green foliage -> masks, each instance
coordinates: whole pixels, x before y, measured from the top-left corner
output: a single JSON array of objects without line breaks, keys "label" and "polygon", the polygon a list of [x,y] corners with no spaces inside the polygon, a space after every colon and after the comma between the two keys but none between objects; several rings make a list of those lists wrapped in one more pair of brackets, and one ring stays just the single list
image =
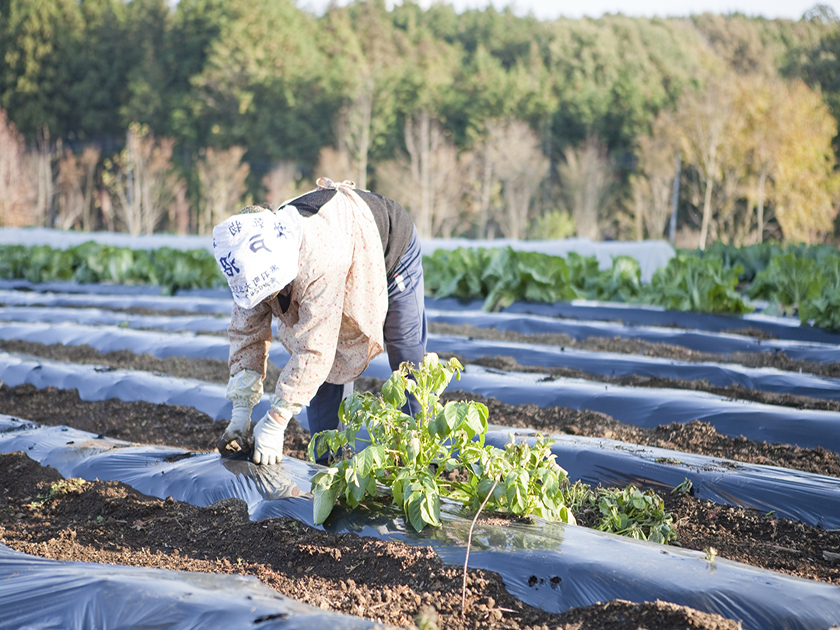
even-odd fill
[{"label": "green foliage", "polygon": [[770,300],[778,305],[778,309],[781,313],[789,315],[795,314],[806,300],[818,297],[822,291],[822,280],[818,273],[818,266],[814,260],[797,256],[793,251],[787,253],[774,255],[767,267],[756,275],[755,279],[747,292],[750,297]]},{"label": "green foliage", "polygon": [[425,282],[430,292],[437,297],[455,297],[463,299],[484,299],[483,308],[488,311],[501,309],[518,300],[545,302],[574,299],[579,297],[570,280],[568,267],[563,258],[532,252],[516,251],[509,247],[503,249],[461,248],[452,251],[437,250],[430,256],[424,257],[424,270]]},{"label": "green foliage", "polygon": [[70,493],[84,486],[88,482],[81,478],[71,478],[67,479],[62,479],[51,484],[49,492],[46,495],[38,494],[35,501],[29,504],[30,507],[35,508],[41,507],[45,504],[54,500],[59,497]]},{"label": "green foliage", "polygon": [[168,248],[146,251],[99,244],[92,240],[62,251],[45,246],[0,246],[0,279],[25,279],[31,282],[70,281],[82,283],[100,283],[150,285],[161,285],[169,295],[180,289],[217,287],[227,285],[211,253],[206,250],[181,251]]},{"label": "green foliage", "polygon": [[[314,522],[323,523],[331,512],[338,497],[352,510],[366,498],[381,496],[383,487],[390,489],[392,503],[402,509],[411,525],[419,532],[427,525],[440,526],[440,499],[454,500],[475,510],[487,496],[494,482],[498,481],[486,509],[524,516],[533,514],[551,521],[575,522],[564,500],[564,490],[568,485],[565,471],[556,464],[550,450],[553,441],[538,437],[533,445],[512,439],[503,450],[484,444],[488,413],[484,404],[473,402],[439,402],[441,393],[453,377],[459,377],[462,366],[455,358],[441,364],[436,354],[429,353],[417,369],[404,363],[383,385],[381,397],[356,392],[342,403],[340,415],[346,429],[318,433],[309,444],[309,456],[313,461],[330,449],[334,452],[353,447],[356,442],[369,442],[366,447],[313,476]],[[414,418],[400,411],[406,400],[407,390],[421,403],[421,410]],[[365,428],[370,438],[364,441],[358,436]]]},{"label": "green foliage", "polygon": [[588,500],[592,504],[597,506],[601,516],[597,524],[596,529],[637,539],[666,544],[676,539],[677,534],[672,524],[672,516],[665,512],[663,500],[651,490],[643,492],[633,486],[622,489],[610,489],[598,488]]},{"label": "green foliage", "polygon": [[802,302],[799,311],[800,320],[804,323],[812,323],[817,327],[840,332],[840,258],[836,253],[831,257],[824,257],[818,265],[818,275],[821,280],[819,289]]},{"label": "green foliage", "polygon": [[622,488],[608,488],[598,487],[593,489],[579,482],[568,486],[566,493],[567,502],[571,510],[578,515],[578,519],[601,531],[664,544],[676,541],[678,535],[673,525],[671,514],[665,511],[663,500],[651,490],[643,492],[632,485]]},{"label": "green foliage", "polygon": [[739,274],[743,271],[739,265],[726,269],[720,259],[702,258],[692,256],[678,255],[669,261],[665,267],[660,268],[655,272],[650,285],[645,286],[641,296],[643,302],[662,306],[670,310],[716,313],[741,314],[753,311],[752,307],[736,290]]},{"label": "green foliage", "polygon": [[575,234],[575,225],[574,220],[567,211],[550,210],[537,217],[532,223],[530,231],[532,239],[543,240],[553,240],[569,238]]},{"label": "green foliage", "polygon": [[705,250],[693,250],[689,253],[705,258],[720,259],[725,270],[739,266],[743,269],[739,274],[739,281],[748,283],[752,282],[757,274],[766,268],[773,256],[782,252],[783,248],[778,243],[768,242],[740,247],[723,243],[719,241],[715,241],[707,246]]},{"label": "green foliage", "polygon": [[638,261],[628,256],[616,256],[610,269],[599,272],[599,280],[595,287],[594,299],[605,301],[632,302],[636,300],[642,291],[641,278],[641,271]]},{"label": "green foliage", "polygon": [[[455,358],[441,364],[436,354],[427,354],[418,369],[404,363],[383,386],[381,396],[356,393],[344,401],[339,413],[346,429],[317,433],[309,445],[309,456],[313,461],[327,452],[351,449],[359,442],[368,445],[312,477],[314,522],[323,523],[330,515],[337,499],[352,509],[369,499],[390,495],[392,504],[400,508],[416,531],[439,525],[441,500],[455,501],[476,512],[486,499],[485,510],[523,516],[534,515],[549,521],[575,522],[575,510],[599,511],[596,527],[603,531],[666,544],[677,538],[661,499],[651,491],[643,493],[631,485],[623,489],[593,489],[578,482],[570,485],[565,471],[557,464],[551,450],[553,441],[539,436],[518,441],[513,434],[503,450],[484,444],[489,421],[487,407],[477,402],[440,402],[440,395],[453,377],[459,377],[462,367]],[[421,410],[412,418],[401,411],[409,390],[421,404]],[[362,428],[366,429],[369,439],[359,439]]]},{"label": "green foliage", "polygon": [[569,252],[566,259],[567,265],[569,269],[570,281],[574,288],[583,296],[589,297],[592,293],[600,275],[600,271],[598,262],[596,256],[589,256],[585,257],[580,255],[575,252]]},{"label": "green foliage", "polygon": [[583,257],[574,252],[570,252],[566,259],[570,272],[571,283],[577,291],[588,299],[604,301],[633,302],[638,298],[642,289],[640,266],[636,260],[627,256],[618,256],[614,258],[611,268],[600,271],[596,256]]}]

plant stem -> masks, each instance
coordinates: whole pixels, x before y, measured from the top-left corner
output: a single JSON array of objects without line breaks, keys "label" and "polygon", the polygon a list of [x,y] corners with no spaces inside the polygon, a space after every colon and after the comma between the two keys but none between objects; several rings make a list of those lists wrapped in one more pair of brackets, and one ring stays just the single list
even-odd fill
[{"label": "plant stem", "polygon": [[487,495],[481,504],[472,522],[469,530],[464,567],[462,587],[462,609],[461,607],[462,617],[465,613],[465,606],[466,586],[468,562],[472,538],[474,527],[482,510],[488,501],[498,483],[498,478],[494,482]]}]

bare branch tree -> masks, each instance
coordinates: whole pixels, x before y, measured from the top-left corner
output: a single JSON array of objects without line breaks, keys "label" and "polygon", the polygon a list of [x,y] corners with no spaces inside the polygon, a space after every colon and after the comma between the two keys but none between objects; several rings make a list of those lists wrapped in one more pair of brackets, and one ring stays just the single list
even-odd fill
[{"label": "bare branch tree", "polygon": [[412,215],[420,237],[449,236],[464,222],[459,205],[462,189],[462,166],[453,142],[445,135],[442,125],[431,117],[427,109],[406,121],[405,136],[408,157],[380,164],[377,170],[380,188],[384,194],[400,200]]},{"label": "bare branch tree", "polygon": [[661,238],[668,223],[672,211],[671,200],[675,170],[679,148],[670,131],[672,127],[671,115],[662,111],[654,123],[652,135],[638,138],[638,173],[630,178],[637,240],[647,238]]},{"label": "bare branch tree", "polygon": [[318,164],[315,172],[320,176],[324,176],[335,181],[344,181],[349,180],[354,181],[359,188],[361,185],[352,178],[357,171],[353,165],[351,156],[347,150],[337,150],[332,147],[325,147],[320,150]]},{"label": "bare branch tree", "polygon": [[497,163],[502,153],[498,145],[496,135],[493,131],[497,123],[485,118],[485,133],[473,150],[464,154],[464,159],[467,165],[467,183],[468,199],[472,207],[470,212],[474,215],[476,237],[481,239],[494,238],[495,234],[495,224],[492,220],[501,204],[501,185],[496,176],[498,167]]},{"label": "bare branch tree", "polygon": [[112,160],[107,160],[103,179],[111,194],[112,201],[116,201],[114,207],[115,213],[129,233],[133,235],[153,233],[167,215],[169,208],[176,198],[176,192],[181,179],[175,171],[171,162],[174,140],[166,139],[156,141],[146,126],[132,123],[127,134],[126,148]]},{"label": "bare branch tree", "polygon": [[502,159],[498,160],[497,173],[503,189],[504,210],[499,222],[504,237],[514,239],[526,238],[530,210],[549,167],[549,162],[540,149],[540,140],[525,122],[517,120],[507,120],[494,131],[496,151]]},{"label": "bare branch tree", "polygon": [[366,189],[367,181],[368,158],[372,139],[373,108],[375,83],[372,75],[368,75],[361,83],[356,97],[346,105],[343,113],[341,141],[341,149],[346,152],[350,168],[353,170],[353,175],[348,178],[353,180],[359,189]]},{"label": "bare branch tree", "polygon": [[680,100],[677,112],[677,123],[682,132],[683,150],[689,161],[697,166],[703,181],[704,190],[700,242],[700,250],[705,248],[712,218],[712,197],[714,185],[720,174],[721,152],[734,111],[735,92],[732,77],[708,77],[705,89],[700,92],[686,91]]},{"label": "bare branch tree", "polygon": [[270,172],[263,177],[262,184],[266,190],[266,201],[273,207],[278,207],[283,203],[295,197],[301,192],[300,188],[301,174],[299,169],[294,163],[287,161],[283,161],[274,166]]},{"label": "bare branch tree", "polygon": [[93,146],[86,146],[81,155],[77,156],[68,148],[58,163],[57,194],[58,212],[54,226],[60,229],[66,229],[77,228],[88,231],[93,229],[93,206],[96,171],[100,156],[100,150]]},{"label": "bare branch tree", "polygon": [[33,194],[29,171],[27,167],[27,156],[23,136],[18,131],[13,123],[9,121],[4,110],[0,109],[0,225],[9,226],[19,226],[32,225],[35,221],[36,217],[32,210],[35,199]]},{"label": "bare branch tree", "polygon": [[53,166],[57,153],[50,142],[49,129],[45,127],[37,133],[37,150],[30,154],[31,172],[36,183],[37,197],[35,203],[35,224],[41,226],[47,226],[51,218],[55,196],[55,177]]},{"label": "bare branch tree", "polygon": [[567,148],[564,152],[565,162],[558,166],[562,199],[565,206],[574,219],[577,236],[600,240],[599,220],[603,209],[612,193],[613,181],[613,174],[606,155],[606,148],[595,136],[590,136],[578,146]]},{"label": "bare branch tree", "polygon": [[244,147],[235,146],[225,150],[203,149],[197,168],[201,192],[201,204],[198,220],[198,234],[211,234],[214,226],[238,210],[235,206],[241,200],[247,189],[245,181],[250,171],[249,165],[241,161],[246,151]]}]

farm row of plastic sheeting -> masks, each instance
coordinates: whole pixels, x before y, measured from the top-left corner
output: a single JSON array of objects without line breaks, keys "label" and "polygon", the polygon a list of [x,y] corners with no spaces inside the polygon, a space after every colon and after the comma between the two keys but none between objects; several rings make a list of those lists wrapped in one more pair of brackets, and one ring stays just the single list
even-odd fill
[{"label": "farm row of plastic sheeting", "polygon": [[[449,335],[429,335],[427,350],[439,353],[453,353],[470,360],[486,357],[505,356],[512,357],[521,365],[570,368],[597,375],[614,376],[638,375],[648,377],[706,381],[720,387],[734,385],[771,392],[840,400],[840,380],[768,368],[748,368],[734,364],[694,363],[634,355],[597,352],[548,346],[479,340]],[[47,344],[88,345],[102,352],[129,350],[137,354],[148,353],[158,357],[183,356],[195,358],[228,360],[229,344],[225,337],[169,332],[152,332],[105,325],[93,326],[60,322],[61,313],[52,309],[43,313],[46,319],[59,323],[29,323],[23,318],[28,314],[19,312],[22,320],[5,322],[6,309],[0,308],[0,339],[16,339]],[[290,356],[279,343],[274,343],[270,351],[271,360],[282,368]],[[118,323],[123,315],[98,311],[90,316],[94,323]],[[135,324],[143,324],[166,323],[166,317],[128,315]],[[225,320],[207,322],[222,330],[226,329]],[[196,322],[191,318],[187,318],[187,326]],[[175,326],[178,322],[169,321],[168,326]]]},{"label": "farm row of plastic sheeting", "polygon": [[[159,285],[125,285],[106,283],[96,284],[58,281],[37,283],[22,279],[0,279],[0,291],[20,291],[40,293],[96,294],[107,294],[129,296],[146,296],[171,297],[166,294],[166,289]],[[232,303],[230,290],[225,286],[215,288],[187,289],[178,289],[176,294],[180,297],[199,297],[225,301]]]},{"label": "farm row of plastic sheeting", "polygon": [[[710,353],[755,352],[783,352],[793,359],[820,362],[840,362],[840,345],[832,343],[803,342],[780,339],[760,339],[743,335],[647,326],[629,326],[612,322],[583,322],[578,320],[510,313],[488,313],[478,310],[445,310],[429,309],[426,314],[430,323],[461,325],[465,324],[527,334],[566,334],[575,339],[594,337],[618,337],[639,339],[655,343],[667,343]],[[227,324],[211,315],[229,317],[232,301],[229,297],[208,295],[196,297],[167,297],[142,294],[119,293],[117,298],[110,297],[105,290],[90,294],[25,292],[0,289],[0,303],[7,304],[0,316],[9,320],[12,312],[26,312],[27,318],[23,321],[62,321],[59,312],[68,312],[66,320],[87,323],[110,323],[103,313],[78,312],[71,314],[71,310],[82,311],[91,306],[113,309],[142,308],[165,311],[173,309],[211,314],[203,318],[187,319],[146,316],[149,321],[126,313],[110,315],[113,320],[126,321],[133,327],[152,327],[174,329],[183,321],[184,330],[224,330]],[[38,313],[37,308],[51,306],[50,313]],[[439,301],[428,298],[427,302],[437,306]]]},{"label": "farm row of plastic sheeting", "polygon": [[521,365],[544,367],[559,367],[579,370],[591,374],[612,377],[635,375],[646,377],[705,381],[712,385],[723,387],[733,385],[770,392],[791,394],[825,399],[840,400],[840,379],[785,371],[771,368],[751,368],[733,364],[723,364],[708,362],[688,362],[629,354],[590,351],[548,346],[482,340],[446,335],[430,335],[428,346],[431,351],[453,353],[471,360],[486,357],[504,356],[513,358]]},{"label": "farm row of plastic sheeting", "polygon": [[194,313],[216,314],[230,317],[233,300],[191,296],[165,296],[127,293],[123,294],[97,293],[65,293],[57,294],[49,292],[45,293],[5,289],[0,291],[0,303],[13,306],[86,307],[94,307],[124,310],[134,308],[142,308],[161,311],[176,310]]},{"label": "farm row of plastic sheeting", "polygon": [[840,413],[779,407],[745,401],[736,401],[703,392],[672,389],[640,388],[613,386],[577,379],[558,379],[544,382],[545,374],[500,373],[471,366],[451,388],[482,394],[512,405],[535,404],[542,407],[560,406],[602,412],[622,422],[652,429],[662,424],[687,423],[696,420],[707,422],[723,434],[735,437],[742,435],[752,440],[797,445],[807,448],[822,447],[840,453]]},{"label": "farm row of plastic sheeting", "polygon": [[[158,376],[151,373],[109,369],[91,365],[70,364],[22,355],[0,352],[0,381],[11,387],[23,384],[30,384],[40,389],[51,386],[61,389],[76,389],[83,400],[100,401],[115,398],[126,401],[143,401],[155,404],[179,405],[192,407],[210,416],[215,420],[230,419],[232,404],[225,399],[226,386],[201,381]],[[264,398],[254,409],[254,416],[259,417],[269,410],[268,397]],[[306,422],[305,408],[298,417],[302,423]]]},{"label": "farm row of plastic sheeting", "polygon": [[[557,435],[557,457],[573,479],[580,479],[592,484],[607,484],[633,482],[649,487],[673,488],[687,478],[692,479],[697,496],[726,504],[773,509],[781,516],[828,528],[840,528],[840,483],[837,479],[771,467],[749,465],[668,450],[634,446],[597,438],[574,437]],[[102,372],[93,366],[71,365],[33,359],[18,355],[0,354],[0,378],[10,386],[29,383],[38,387],[76,388],[83,400],[103,400],[114,398],[191,406],[217,419],[229,418],[231,406],[225,398],[225,387],[181,379],[117,370]],[[498,445],[503,445],[509,432],[529,433],[521,430],[496,427]],[[254,416],[259,417],[269,408],[266,396],[255,410]],[[305,408],[297,417],[301,425],[309,429]]]},{"label": "farm row of plastic sheeting", "polygon": [[138,315],[122,311],[116,311],[93,308],[37,307],[20,306],[6,307],[0,306],[0,320],[11,322],[50,323],[76,323],[86,325],[98,325],[126,327],[134,329],[154,329],[181,332],[226,332],[230,322],[230,318],[207,315],[183,315],[177,316],[155,315]]},{"label": "farm row of plastic sheeting", "polygon": [[339,630],[352,630],[382,627],[364,619],[328,612],[296,601],[281,595],[252,577],[180,572],[146,568],[51,560],[15,552],[0,543],[0,628],[52,628],[66,630],[108,630],[120,628],[164,628],[171,630],[203,628],[248,629],[292,629],[332,628]]},{"label": "farm row of plastic sheeting", "polygon": [[[829,628],[840,616],[840,588],[824,583],[808,581],[723,560],[710,564],[702,553],[637,541],[583,528],[540,522],[538,526],[512,524],[504,527],[481,523],[476,527],[470,555],[470,566],[499,572],[512,595],[552,613],[617,598],[635,601],[663,600],[741,620],[747,628]],[[121,481],[146,494],[206,506],[224,498],[236,497],[246,501],[252,520],[290,516],[312,526],[311,495],[305,492],[316,467],[287,457],[277,466],[259,467],[240,459],[223,459],[212,453],[192,455],[181,450],[158,447],[133,447],[76,430],[59,427],[43,427],[0,416],[0,452],[22,451],[33,459],[55,468],[66,477]],[[471,518],[456,506],[446,504],[440,516],[444,526],[416,534],[392,508],[376,512],[336,510],[326,526],[328,530],[434,547],[445,563],[463,564]]]},{"label": "farm row of plastic sheeting", "polygon": [[764,339],[738,334],[649,326],[631,326],[607,321],[588,321],[514,313],[487,313],[479,310],[451,311],[429,309],[426,314],[430,322],[454,325],[470,325],[481,328],[490,328],[530,335],[541,334],[565,334],[577,341],[593,337],[637,339],[653,343],[665,343],[707,353],[726,354],[737,352],[783,352],[792,359],[825,363],[840,362],[840,345],[833,343],[804,342],[779,339]]},{"label": "farm row of plastic sheeting", "polygon": [[[617,336],[678,345],[707,352],[728,353],[739,351],[783,351],[794,359],[835,363],[840,359],[840,335],[808,327],[800,327],[797,319],[750,315],[742,318],[667,311],[658,308],[621,304],[601,304],[582,302],[548,304],[516,303],[502,313],[485,313],[480,310],[481,302],[460,302],[454,299],[425,298],[429,320],[457,324],[462,323],[532,334],[543,332],[568,334],[576,339],[598,336]],[[71,283],[32,284],[26,281],[0,281],[0,303],[13,306],[100,307],[115,309],[143,308],[229,315],[232,303],[228,290],[196,290],[179,292],[178,296],[161,296],[159,287],[108,285],[75,285]],[[707,331],[727,331],[739,328],[761,328],[779,339],[762,339],[729,333],[713,334]]]},{"label": "farm row of plastic sheeting", "polygon": [[[620,321],[630,325],[676,326],[680,328],[713,331],[726,331],[735,329],[752,328],[777,336],[781,339],[840,344],[840,334],[808,326],[802,326],[798,318],[769,316],[758,313],[732,316],[666,310],[656,306],[613,303],[602,303],[576,300],[571,302],[558,302],[551,304],[516,302],[504,311],[510,313],[520,313],[588,320]],[[480,304],[471,303],[470,309],[480,308]]]},{"label": "farm row of plastic sheeting", "polygon": [[[559,378],[548,382],[542,374],[499,373],[471,365],[454,387],[515,405],[531,403],[544,407],[561,406],[599,411],[626,423],[649,428],[673,422],[686,423],[696,419],[708,422],[722,433],[735,437],[742,435],[753,440],[797,445],[808,448],[820,446],[840,453],[840,413],[789,408],[728,399],[703,392],[672,389],[623,387],[576,379]],[[46,343],[55,342],[87,344],[104,351],[132,348],[137,352],[157,352],[159,356],[177,355],[225,360],[227,356],[227,345],[223,338],[182,334],[147,333],[116,328],[87,328],[74,325],[44,326],[32,333],[33,339]],[[391,375],[386,356],[382,355],[373,360],[364,375],[385,379]],[[25,338],[34,325],[22,324],[1,324],[7,338]],[[277,365],[284,365],[289,356],[280,344],[272,344],[270,359]],[[196,383],[199,388],[206,384]]]}]

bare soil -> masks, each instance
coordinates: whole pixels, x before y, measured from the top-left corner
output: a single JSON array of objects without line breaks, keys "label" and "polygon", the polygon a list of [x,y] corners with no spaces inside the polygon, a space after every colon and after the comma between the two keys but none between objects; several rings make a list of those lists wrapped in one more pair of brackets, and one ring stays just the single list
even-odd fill
[{"label": "bare soil", "polygon": [[[465,615],[461,614],[461,568],[443,565],[433,551],[349,535],[333,535],[284,518],[250,523],[244,503],[231,499],[206,508],[145,496],[120,483],[94,481],[69,489],[41,502],[61,476],[18,453],[0,456],[0,541],[15,549],[43,557],[195,571],[253,575],[284,594],[317,606],[403,627],[474,628],[659,629],[672,628],[730,629],[739,627],[738,622],[663,602],[636,604],[616,600],[555,616],[528,606],[507,593],[498,575],[485,571],[469,571]],[[717,505],[687,495],[662,495],[674,517],[682,547],[703,551],[714,547],[718,556],[809,579],[840,584],[840,532],[823,530],[753,511]],[[642,429],[621,423],[603,414],[562,408],[516,407],[462,392],[450,392],[447,397],[478,399],[488,405],[493,423],[548,431],[597,436],[756,463],[770,464],[840,477],[840,456],[830,451],[769,444],[722,436],[713,427],[699,422]],[[114,400],[95,402],[82,401],[74,390],[0,385],[0,412],[45,424],[61,424],[132,442],[175,446],[197,451],[211,451],[225,425],[192,408]],[[228,375],[226,362],[172,358],[164,360],[125,352],[101,354],[86,346],[67,347],[4,341],[0,348],[61,360],[170,374],[224,383]],[[287,432],[286,454],[303,459],[309,436],[294,420]],[[377,390],[382,382],[362,378],[356,388]],[[485,362],[510,369],[509,360],[496,357]]]},{"label": "bare soil", "polygon": [[205,508],[145,496],[120,483],[95,481],[57,488],[61,476],[52,468],[42,467],[21,453],[0,455],[0,541],[18,551],[47,558],[203,572],[254,576],[283,594],[318,607],[371,619],[389,626],[462,629],[476,628],[521,629],[669,629],[736,630],[741,623],[666,602],[634,603],[618,600],[553,615],[529,606],[509,595],[497,573],[479,570],[468,571],[465,613],[461,614],[462,569],[443,564],[431,548],[417,548],[349,534],[329,534],[282,517],[251,523],[244,502],[232,498]]}]

